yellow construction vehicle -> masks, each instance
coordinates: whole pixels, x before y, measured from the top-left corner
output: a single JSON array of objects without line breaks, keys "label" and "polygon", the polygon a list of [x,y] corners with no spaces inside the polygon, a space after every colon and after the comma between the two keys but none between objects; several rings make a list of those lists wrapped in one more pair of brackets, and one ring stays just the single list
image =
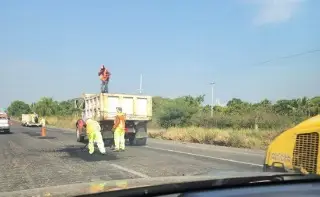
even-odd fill
[{"label": "yellow construction vehicle", "polygon": [[320,115],[318,115],[302,122],[294,127],[283,132],[276,137],[270,144],[267,150],[264,164],[263,171],[268,172],[298,172],[306,174],[320,174],[320,155],[319,148],[320,120]]}]

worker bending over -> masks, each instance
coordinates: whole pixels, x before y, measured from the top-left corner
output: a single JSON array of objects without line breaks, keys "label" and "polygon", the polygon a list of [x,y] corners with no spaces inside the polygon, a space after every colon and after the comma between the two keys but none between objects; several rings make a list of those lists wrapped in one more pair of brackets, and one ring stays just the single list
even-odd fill
[{"label": "worker bending over", "polygon": [[113,129],[114,131],[114,151],[124,151],[125,149],[125,114],[122,113],[122,109],[121,107],[117,107],[116,110],[117,110],[117,114],[115,117]]},{"label": "worker bending over", "polygon": [[86,129],[89,142],[88,143],[89,154],[93,154],[95,149],[94,144],[97,143],[98,148],[100,152],[100,153],[105,154],[106,152],[103,139],[101,133],[101,128],[99,122],[98,122],[94,120],[90,117],[84,117],[84,121],[86,125]]},{"label": "worker bending over", "polygon": [[98,76],[99,76],[102,83],[101,84],[101,93],[108,93],[108,85],[111,73],[103,66],[105,65],[102,65],[98,74]]}]

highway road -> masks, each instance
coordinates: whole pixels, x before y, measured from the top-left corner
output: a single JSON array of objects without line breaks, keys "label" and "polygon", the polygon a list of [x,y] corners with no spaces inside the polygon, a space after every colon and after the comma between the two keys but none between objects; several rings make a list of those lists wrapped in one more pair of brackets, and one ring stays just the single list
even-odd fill
[{"label": "highway road", "polygon": [[74,131],[52,128],[47,128],[47,137],[40,137],[40,128],[29,128],[21,127],[18,123],[14,123],[11,134],[0,134],[0,192],[19,190],[94,181],[107,180],[114,180],[147,177],[172,176],[192,175],[223,172],[228,171],[261,171],[264,155],[264,151],[256,151],[199,144],[183,143],[168,141],[149,139],[147,146],[141,147],[127,146],[126,152],[114,153],[107,147],[107,155],[100,155],[98,152],[93,155],[89,155],[87,151],[82,151],[81,148],[84,144],[76,142]]}]

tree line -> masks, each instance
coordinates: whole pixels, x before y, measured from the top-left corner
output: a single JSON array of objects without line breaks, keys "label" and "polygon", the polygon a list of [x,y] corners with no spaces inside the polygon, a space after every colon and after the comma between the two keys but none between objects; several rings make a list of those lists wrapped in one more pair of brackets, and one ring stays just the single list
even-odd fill
[{"label": "tree line", "polygon": [[56,101],[52,98],[48,97],[42,97],[39,101],[29,104],[25,103],[24,101],[18,100],[11,102],[11,103],[7,109],[8,114],[11,116],[17,117],[21,117],[21,114],[36,113],[40,116],[77,116],[81,117],[81,109],[77,108],[75,108],[74,102],[76,101],[72,100],[62,101]]},{"label": "tree line", "polygon": [[[320,114],[320,96],[311,98],[306,97],[287,100],[279,100],[274,103],[267,99],[265,99],[257,103],[250,103],[237,98],[231,99],[226,106],[214,106],[212,117],[211,114],[211,106],[207,105],[203,105],[204,99],[204,95],[199,96],[184,96],[173,99],[165,98],[157,96],[153,98],[153,119],[151,125],[155,127],[169,128],[170,127],[184,127],[193,126],[211,128],[231,128],[238,129],[242,128],[255,129],[284,129],[315,115]],[[74,100],[60,101],[56,101],[48,97],[43,97],[37,102],[30,104],[18,100],[11,103],[7,109],[9,116],[21,117],[21,114],[35,112],[41,116],[68,116],[81,117],[81,109],[74,107]]]}]

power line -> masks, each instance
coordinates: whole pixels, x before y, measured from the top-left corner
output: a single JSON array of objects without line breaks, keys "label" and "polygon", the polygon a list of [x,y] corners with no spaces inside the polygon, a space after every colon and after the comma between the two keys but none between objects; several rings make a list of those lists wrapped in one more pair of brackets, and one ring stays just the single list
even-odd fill
[{"label": "power line", "polygon": [[284,59],[287,59],[296,57],[305,55],[309,54],[316,53],[320,52],[320,49],[315,49],[307,51],[294,54],[286,56],[284,56],[268,60],[255,64],[255,66],[262,65],[269,63],[273,61]]}]

